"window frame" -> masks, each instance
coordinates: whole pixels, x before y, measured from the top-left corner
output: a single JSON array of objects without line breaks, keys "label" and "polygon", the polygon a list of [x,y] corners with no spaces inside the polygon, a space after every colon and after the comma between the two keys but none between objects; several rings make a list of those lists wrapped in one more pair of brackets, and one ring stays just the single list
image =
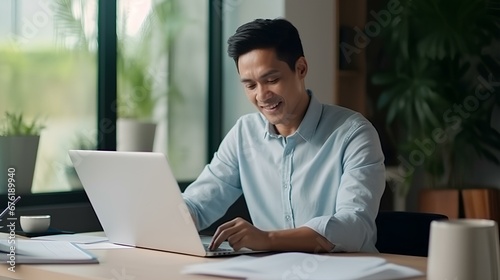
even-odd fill
[{"label": "window frame", "polygon": [[[98,52],[97,109],[98,114],[97,123],[97,150],[116,150],[116,128],[117,112],[116,108],[117,86],[117,36],[116,32],[117,6],[116,1],[98,0]],[[222,140],[222,44],[222,12],[223,0],[209,0],[209,16],[208,31],[210,35],[208,45],[208,72],[207,123],[208,130],[206,139],[207,147],[206,163],[211,158]],[[82,217],[89,217],[90,202],[84,190],[74,190],[76,191],[38,193],[23,195],[16,210],[18,215],[25,213],[34,214],[41,214],[49,208],[53,211],[62,211],[73,206],[86,208],[87,213],[82,213]],[[81,220],[77,217],[71,217],[64,221],[70,229]],[[192,181],[180,181],[179,186],[183,191]],[[7,196],[0,196],[0,203],[7,206]],[[98,228],[92,228],[87,230],[101,230]],[[92,222],[99,224],[98,220]]]}]

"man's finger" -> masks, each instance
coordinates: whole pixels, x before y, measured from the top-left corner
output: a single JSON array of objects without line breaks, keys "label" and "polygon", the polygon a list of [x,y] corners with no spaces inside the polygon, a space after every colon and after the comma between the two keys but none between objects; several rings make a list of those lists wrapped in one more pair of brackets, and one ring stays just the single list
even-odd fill
[{"label": "man's finger", "polygon": [[211,244],[209,248],[209,249],[214,250],[218,248],[222,242],[226,240],[226,239],[237,231],[237,229],[233,227],[231,227],[221,230],[217,230],[219,233],[213,236]]},{"label": "man's finger", "polygon": [[245,231],[241,231],[241,230],[236,232],[227,238],[227,240],[230,245],[233,249],[235,248],[235,244],[236,244],[239,242],[241,242],[245,235]]}]

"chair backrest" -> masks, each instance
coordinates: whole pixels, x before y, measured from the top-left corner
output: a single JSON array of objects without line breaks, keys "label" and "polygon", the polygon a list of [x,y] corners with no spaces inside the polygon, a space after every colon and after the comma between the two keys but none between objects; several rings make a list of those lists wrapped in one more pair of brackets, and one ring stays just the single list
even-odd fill
[{"label": "chair backrest", "polygon": [[380,211],[376,219],[377,231],[377,241],[376,246],[380,253],[386,253],[407,255],[420,256],[428,256],[428,251],[430,228],[431,222],[435,220],[448,219],[448,217],[441,214],[414,212],[392,211]]}]

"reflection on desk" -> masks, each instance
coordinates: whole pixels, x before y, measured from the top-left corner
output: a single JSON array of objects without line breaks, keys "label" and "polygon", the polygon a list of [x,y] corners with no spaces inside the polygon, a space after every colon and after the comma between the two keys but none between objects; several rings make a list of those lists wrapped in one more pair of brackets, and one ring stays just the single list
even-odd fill
[{"label": "reflection on desk", "polygon": [[[100,264],[81,264],[77,265],[71,264],[49,265],[22,265],[16,268],[16,272],[14,273],[7,270],[8,265],[0,265],[0,278],[4,276],[15,279],[59,280],[85,279],[142,280],[165,279],[218,279],[218,277],[198,275],[189,275],[181,274],[181,271],[184,266],[191,264],[220,261],[227,258],[205,258],[144,249],[135,248],[131,249],[93,250],[90,251],[98,257]],[[383,254],[344,253],[337,253],[331,255],[342,256],[373,256],[385,258],[389,262],[415,268],[425,273],[427,264],[427,258],[421,257]],[[425,276],[412,279],[426,279]]]}]

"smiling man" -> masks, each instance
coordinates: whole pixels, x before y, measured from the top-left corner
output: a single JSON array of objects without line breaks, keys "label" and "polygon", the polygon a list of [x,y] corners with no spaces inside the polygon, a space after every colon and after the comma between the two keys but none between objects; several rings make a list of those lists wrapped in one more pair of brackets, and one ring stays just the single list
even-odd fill
[{"label": "smiling man", "polygon": [[210,163],[204,169],[198,179],[187,188],[183,195],[199,230],[207,227],[224,215],[228,208],[240,195],[244,194],[253,224],[238,217],[219,226],[212,240],[211,249],[215,249],[226,239],[235,250],[245,247],[256,250],[322,252],[337,251],[352,251],[375,252],[376,232],[375,219],[385,184],[384,158],[376,129],[360,114],[340,106],[321,104],[305,86],[308,66],[297,29],[285,19],[259,19],[240,26],[228,42],[228,55],[233,58],[248,100],[257,108],[258,112],[241,117],[225,137]]}]

